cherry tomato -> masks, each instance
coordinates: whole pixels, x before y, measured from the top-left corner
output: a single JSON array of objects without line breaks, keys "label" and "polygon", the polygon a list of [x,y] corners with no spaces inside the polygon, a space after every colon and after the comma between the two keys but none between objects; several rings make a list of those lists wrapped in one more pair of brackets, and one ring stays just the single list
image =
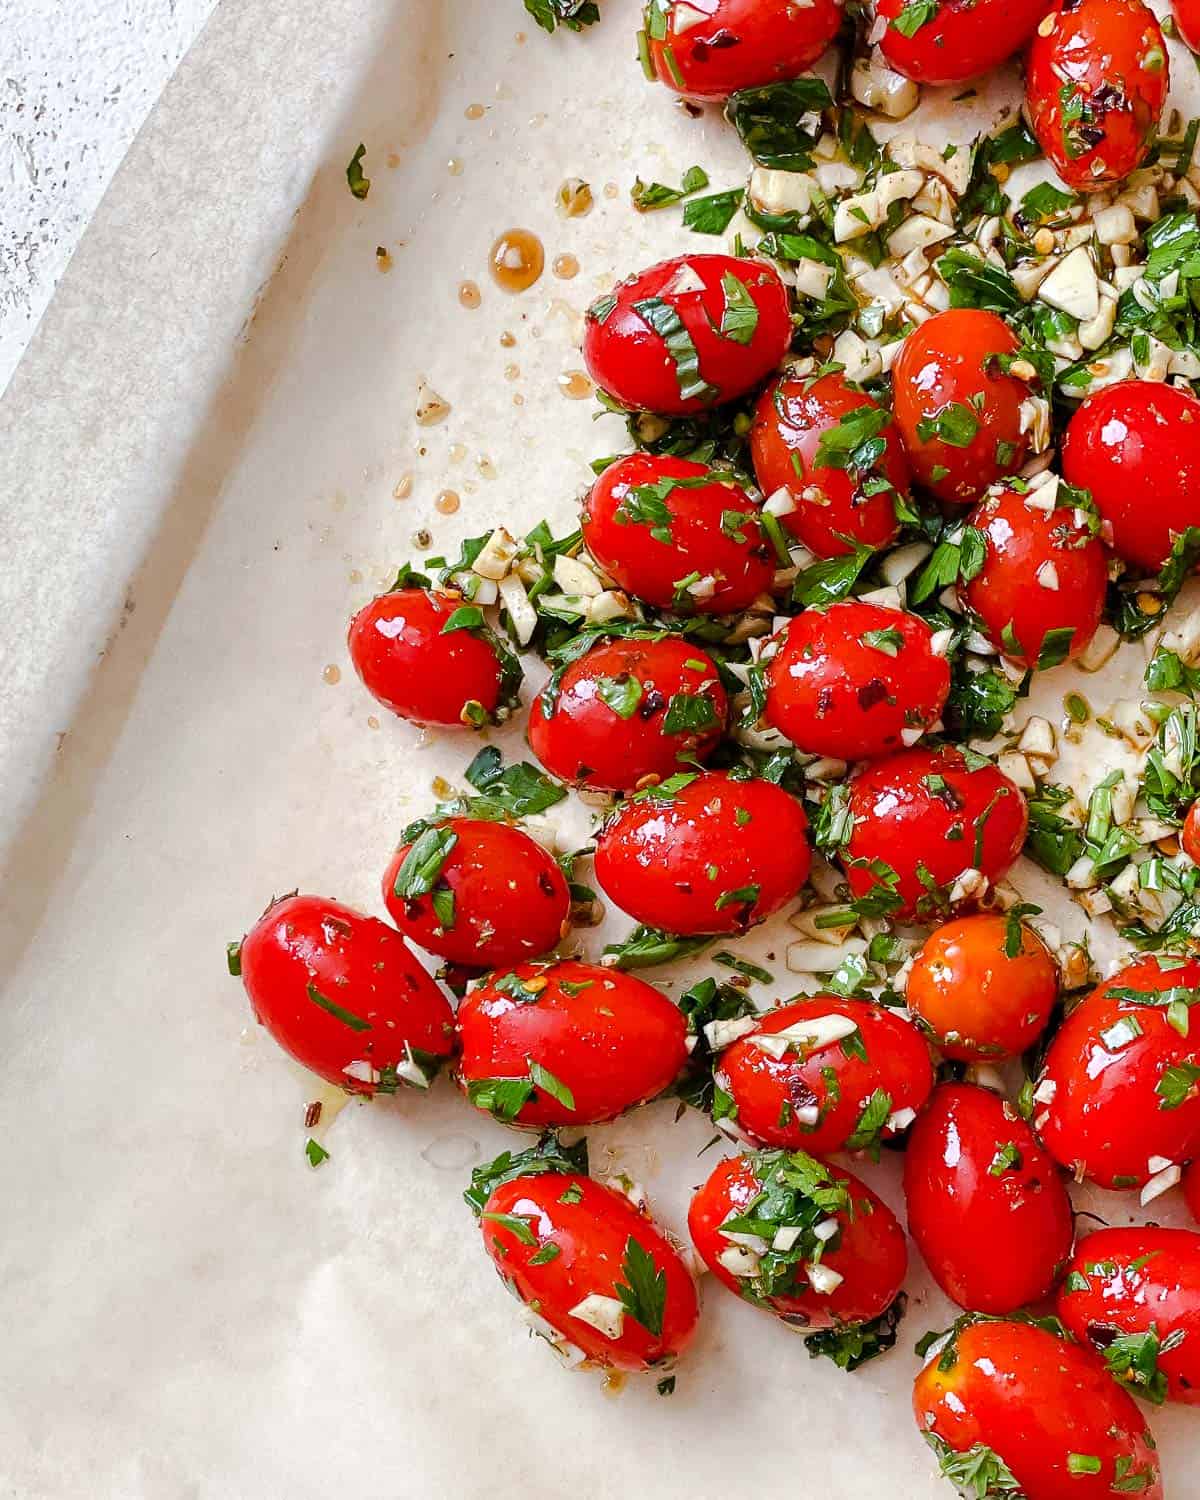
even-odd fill
[{"label": "cherry tomato", "polygon": [[907,612],[849,599],[822,610],[806,610],[792,618],[776,638],[777,647],[766,668],[766,719],[803,751],[850,761],[878,757],[915,741],[939,719],[951,686],[948,660],[933,649],[933,632],[923,620]]},{"label": "cherry tomato", "polygon": [[1200,985],[1200,960],[1191,959],[1174,967],[1162,967],[1154,956],[1139,959],[1095,989],[1065,1020],[1049,1047],[1035,1099],[1041,1107],[1033,1122],[1046,1146],[1059,1162],[1108,1188],[1140,1187],[1169,1164],[1182,1163],[1200,1153],[1200,1038],[1194,1025],[1188,1035],[1180,1035],[1181,1017],[1168,1007],[1172,990],[1189,991]]},{"label": "cherry tomato", "polygon": [[1087,512],[1061,508],[1047,512],[1039,506],[1037,489],[1023,495],[1009,488],[987,496],[967,521],[985,540],[985,556],[979,572],[957,589],[961,602],[977,619],[992,645],[1010,659],[1025,667],[1050,667],[1080,654],[1090,642],[1101,619],[1108,581],[1107,562],[1102,544],[1092,530]]},{"label": "cherry tomato", "polygon": [[349,627],[348,646],[356,671],[371,695],[399,716],[423,724],[480,726],[497,720],[514,701],[521,678],[519,663],[482,623],[482,612],[464,602],[417,588],[401,588],[378,596],[355,615]]},{"label": "cherry tomato", "polygon": [[726,1113],[747,1136],[772,1146],[804,1150],[823,1155],[842,1149],[871,1149],[902,1131],[930,1094],[934,1081],[929,1049],[916,1027],[874,1003],[826,995],[797,1000],[757,1017],[755,1027],[721,1053],[714,1077],[731,1104]]},{"label": "cherry tomato", "polygon": [[901,918],[915,914],[928,917],[972,904],[1003,879],[1021,852],[1029,820],[1025,799],[1019,788],[992,764],[969,763],[957,748],[926,749],[920,746],[864,767],[849,782],[848,804],[855,824],[840,855],[853,896],[861,898],[871,891],[880,914]]},{"label": "cherry tomato", "polygon": [[1113,1381],[1096,1353],[1041,1327],[1017,1321],[967,1322],[940,1355],[931,1357],[914,1384],[914,1411],[919,1428],[938,1456],[945,1475],[977,1482],[973,1493],[1022,1496],[1027,1500],[1110,1500],[1113,1493],[1136,1493],[1144,1500],[1162,1500],[1163,1492],[1155,1443],[1133,1399]]},{"label": "cherry tomato", "polygon": [[728,473],[675,457],[636,452],[611,464],[597,480],[583,506],[582,529],[587,549],[623,590],[660,608],[692,613],[725,614],[740,612],[771,587],[778,562],[773,549],[763,538],[756,505]]},{"label": "cherry tomato", "polygon": [[1200,864],[1200,801],[1192,804],[1185,818],[1181,833],[1181,843],[1183,851],[1194,863]]},{"label": "cherry tomato", "polygon": [[790,343],[792,329],[786,288],[773,268],[760,261],[703,253],[664,261],[623,281],[588,308],[583,348],[587,368],[598,385],[626,408],[676,415],[697,412],[738,398],[759,383],[780,362]]},{"label": "cherry tomato", "polygon": [[601,642],[566,667],[560,679],[541,691],[531,708],[527,732],[531,748],[545,767],[562,780],[596,790],[633,791],[648,775],[664,780],[679,770],[682,761],[702,760],[716,748],[728,717],[727,697],[712,659],[703,651],[677,636],[622,638]]},{"label": "cherry tomato", "polygon": [[1033,131],[1064,184],[1075,190],[1093,192],[1121,181],[1142,163],[1153,140],[1168,92],[1169,69],[1166,45],[1158,20],[1142,0],[1058,0],[1037,29],[1027,58],[1026,105]]},{"label": "cherry tomato", "polygon": [[635,796],[617,808],[598,836],[594,866],[596,879],[613,901],[640,923],[680,935],[720,934],[741,931],[778,911],[805,884],[811,864],[805,813],[799,802],[770,782],[758,779],[740,780],[720,773],[682,774]]},{"label": "cherry tomato", "polygon": [[1165,1397],[1185,1404],[1200,1405],[1200,1233],[1140,1226],[1103,1230],[1088,1236],[1076,1251],[1058,1295],[1058,1315],[1080,1343],[1090,1343],[1104,1355],[1111,1371],[1136,1394],[1160,1403]]},{"label": "cherry tomato", "polygon": [[[751,453],[758,485],[767,497],[786,489],[795,508],[779,519],[816,556],[826,558],[851,553],[855,544],[881,549],[895,540],[899,530],[895,499],[909,500],[910,472],[899,430],[883,408],[836,373],[814,380],[785,373],[765,389],[758,401],[750,434]],[[847,442],[861,434],[861,442],[882,441],[882,453],[861,469],[851,461]]]},{"label": "cherry tomato", "polygon": [[985,1088],[952,1082],[938,1087],[914,1124],[905,1155],[904,1180],[909,1229],[935,1280],[948,1297],[966,1309],[994,1315],[1009,1314],[1050,1294],[1072,1250],[1074,1232],[1073,1209],[1055,1163],[1041,1147],[1027,1124],[1007,1102]]},{"label": "cherry tomato", "polygon": [[[692,1199],[687,1222],[695,1247],[715,1277],[727,1287],[796,1328],[818,1329],[867,1323],[885,1312],[900,1292],[907,1269],[907,1252],[903,1230],[889,1207],[859,1179],[801,1152],[761,1151],[721,1161]],[[777,1237],[792,1241],[785,1250]]]},{"label": "cherry tomato", "polygon": [[385,924],[332,900],[295,894],[273,903],[231,954],[231,967],[238,967],[256,1017],[278,1044],[305,1068],[354,1094],[394,1093],[402,1082],[425,1089],[440,1060],[452,1053],[453,1015],[442,990],[416,959],[400,934]]},{"label": "cherry tomato", "polygon": [[429,825],[412,841],[399,847],[383,879],[383,898],[391,917],[403,934],[420,947],[459,964],[488,968],[542,955],[564,937],[571,907],[567,882],[553,857],[519,828],[492,821],[455,817]]},{"label": "cherry tomato", "polygon": [[1182,1188],[1183,1196],[1189,1210],[1196,1222],[1200,1225],[1200,1160],[1193,1163],[1185,1169],[1182,1181]]},{"label": "cherry tomato", "polygon": [[844,16],[839,0],[810,0],[806,5],[793,0],[720,0],[700,7],[646,5],[643,18],[650,66],[660,82],[689,98],[722,100],[739,90],[795,78],[817,60],[835,38]]},{"label": "cherry tomato", "polygon": [[1029,455],[1029,435],[1023,428],[1021,408],[1035,394],[1028,381],[1001,370],[1001,356],[1016,356],[1020,346],[1016,335],[997,314],[973,309],[953,309],[935,315],[909,334],[895,363],[893,375],[894,415],[916,480],[946,505],[970,505],[978,501],[992,484],[1021,470]]},{"label": "cherry tomato", "polygon": [[481,1218],[484,1244],[505,1284],[538,1315],[537,1329],[569,1357],[573,1349],[601,1368],[640,1371],[672,1362],[690,1343],[699,1316],[696,1285],[677,1249],[660,1228],[621,1193],[579,1173],[551,1171],[501,1181],[486,1200]]},{"label": "cherry tomato", "polygon": [[1178,32],[1185,43],[1193,52],[1200,51],[1200,0],[1172,0],[1172,8]]},{"label": "cherry tomato", "polygon": [[1104,521],[1111,530],[1111,545],[1122,560],[1146,574],[1155,574],[1169,558],[1174,538],[1200,522],[1200,402],[1188,391],[1161,383],[1130,380],[1109,387],[1086,399],[1070,420],[1063,446],[1063,472],[1070,483],[1089,490]]},{"label": "cherry tomato", "polygon": [[946,1057],[957,1060],[981,1062],[1020,1054],[1034,1043],[1047,1026],[1058,994],[1058,975],[1053,956],[1039,937],[1026,925],[997,914],[981,913],[949,921],[932,933],[914,959],[905,992],[907,1006]]},{"label": "cherry tomato", "polygon": [[923,10],[914,27],[912,6],[905,0],[879,0],[876,13],[889,21],[879,45],[891,68],[918,82],[934,85],[959,84],[990,72],[1024,46],[1048,7],[1049,0],[942,0],[929,15]]}]

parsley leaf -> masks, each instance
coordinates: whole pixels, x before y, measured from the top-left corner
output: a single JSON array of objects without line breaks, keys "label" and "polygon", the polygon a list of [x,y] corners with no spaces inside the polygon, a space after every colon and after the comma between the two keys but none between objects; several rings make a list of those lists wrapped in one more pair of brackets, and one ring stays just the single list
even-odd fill
[{"label": "parsley leaf", "polygon": [[630,1316],[656,1338],[662,1332],[666,1295],[666,1272],[657,1268],[653,1256],[631,1235],[627,1240],[621,1269],[626,1281],[616,1283],[614,1290]]},{"label": "parsley leaf", "polygon": [[394,883],[394,894],[403,899],[411,899],[430,893],[438,880],[447,858],[458,842],[458,835],[450,828],[427,827],[412,844],[397,872]]},{"label": "parsley leaf", "polygon": [[719,330],[720,335],[732,342],[745,346],[752,342],[759,320],[758,308],[746,284],[731,272],[724,272],[721,281],[724,297],[724,303]]}]

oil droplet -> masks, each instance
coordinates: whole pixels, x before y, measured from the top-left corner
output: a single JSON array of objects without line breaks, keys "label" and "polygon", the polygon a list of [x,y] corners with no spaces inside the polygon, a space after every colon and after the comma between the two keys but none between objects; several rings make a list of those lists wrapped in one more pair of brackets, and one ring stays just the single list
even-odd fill
[{"label": "oil droplet", "polygon": [[519,31],[515,35],[515,40],[518,45],[524,44],[526,40],[526,33]]},{"label": "oil droplet", "polygon": [[432,536],[428,529],[422,528],[413,534],[412,541],[412,545],[419,550],[425,551],[429,550],[432,545]]},{"label": "oil droplet", "polygon": [[349,573],[348,577],[350,582],[354,584],[362,582],[363,576],[360,570],[356,569],[352,569]]},{"label": "oil droplet", "polygon": [[594,392],[595,387],[586,373],[580,370],[571,370],[558,375],[558,385],[562,394],[570,400],[581,400],[590,397]]},{"label": "oil droplet", "polygon": [[582,217],[589,213],[593,206],[593,196],[590,184],[577,176],[563,180],[556,193],[556,206],[559,213],[566,218]]},{"label": "oil droplet", "polygon": [[619,1396],[625,1387],[627,1380],[627,1375],[624,1371],[611,1370],[605,1373],[602,1383],[602,1389],[607,1396],[614,1398]]},{"label": "oil droplet", "polygon": [[460,506],[460,497],[455,491],[447,489],[440,492],[435,499],[435,507],[440,514],[447,515],[455,514]]},{"label": "oil droplet", "polygon": [[455,1133],[435,1138],[421,1153],[422,1158],[435,1169],[445,1171],[461,1171],[478,1161],[480,1148],[476,1140],[464,1134]]},{"label": "oil droplet", "polygon": [[463,482],[463,489],[466,494],[471,495],[475,494],[478,488],[477,484],[471,480],[467,480]]},{"label": "oil droplet", "polygon": [[515,363],[511,363],[505,366],[503,374],[505,379],[511,381],[516,380],[520,375],[520,367]]},{"label": "oil droplet", "polygon": [[532,128],[539,128],[546,123],[548,117],[546,113],[542,112],[538,112],[531,116],[528,121],[528,125]]},{"label": "oil droplet", "polygon": [[478,454],[476,461],[476,465],[479,472],[485,479],[494,479],[498,473],[493,462],[489,456],[485,454]]},{"label": "oil droplet", "polygon": [[465,118],[469,120],[477,120],[483,117],[485,113],[485,106],[480,103],[473,103],[468,106],[464,112]]},{"label": "oil droplet", "polygon": [[610,181],[604,185],[603,192],[606,199],[615,199],[619,193],[619,187],[617,183]]},{"label": "oil droplet", "polygon": [[482,298],[478,284],[471,280],[465,280],[460,284],[458,292],[458,299],[461,305],[469,309],[477,309],[481,304]]},{"label": "oil droplet", "polygon": [[413,489],[413,475],[407,472],[399,478],[393,490],[393,497],[397,500],[403,500],[409,498]]},{"label": "oil droplet", "polygon": [[366,721],[368,728],[372,730],[378,730],[380,727],[380,720],[374,715],[368,715]]},{"label": "oil droplet", "polygon": [[390,254],[386,247],[380,245],[376,247],[375,256],[377,268],[380,272],[387,273],[392,269],[393,262]]},{"label": "oil droplet", "polygon": [[387,153],[386,160],[386,164],[389,168],[394,169],[400,165],[401,158],[398,153],[392,151]]},{"label": "oil droplet", "polygon": [[556,257],[552,266],[555,276],[561,279],[572,279],[577,275],[580,269],[579,261],[573,254],[565,253]]},{"label": "oil droplet", "polygon": [[515,346],[517,341],[515,335],[510,332],[506,331],[500,335],[499,341],[502,347],[510,348]]},{"label": "oil droplet", "polygon": [[452,463],[461,463],[466,456],[468,450],[465,444],[459,443],[454,443],[449,449],[448,454],[449,458]]},{"label": "oil droplet", "polygon": [[489,260],[492,277],[502,289],[513,294],[526,290],[540,278],[544,268],[544,249],[540,240],[528,230],[510,229],[497,238],[491,249]]},{"label": "oil droplet", "polygon": [[450,174],[454,176],[462,175],[464,168],[464,164],[461,159],[452,158],[447,162],[447,167]]},{"label": "oil droplet", "polygon": [[323,681],[329,685],[336,685],[341,680],[341,672],[339,667],[334,664],[329,664],[324,669],[322,675]]},{"label": "oil droplet", "polygon": [[518,392],[513,395],[513,404],[517,406],[524,406],[525,401],[524,395]]}]

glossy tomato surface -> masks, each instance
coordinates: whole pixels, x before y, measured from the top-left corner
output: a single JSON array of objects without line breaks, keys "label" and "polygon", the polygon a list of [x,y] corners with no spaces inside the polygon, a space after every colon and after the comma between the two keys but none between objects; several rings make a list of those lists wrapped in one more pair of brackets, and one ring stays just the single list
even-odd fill
[{"label": "glossy tomato surface", "polygon": [[1152,11],[1139,0],[1057,0],[1035,35],[1027,59],[1026,107],[1035,135],[1062,180],[1072,189],[1091,192],[1119,182],[1142,163],[1153,140],[1169,87],[1168,57],[1162,31]]},{"label": "glossy tomato surface", "polygon": [[823,610],[808,609],[791,619],[776,638],[766,671],[766,719],[804,752],[852,761],[879,757],[913,742],[940,718],[951,685],[948,660],[933,649],[933,632],[923,620],[907,612],[850,599]]},{"label": "glossy tomato surface", "polygon": [[1089,644],[1100,622],[1108,581],[1106,556],[1089,512],[1064,506],[1046,512],[1035,489],[1026,494],[1006,489],[989,495],[970,515],[968,522],[985,540],[985,555],[979,572],[957,590],[963,604],[976,617],[994,648],[1022,666],[1048,668],[1079,655]]},{"label": "glossy tomato surface", "polygon": [[468,992],[458,1010],[457,1029],[461,1050],[457,1076],[474,1104],[509,1123],[532,1127],[587,1124],[612,1118],[662,1092],[674,1081],[686,1059],[686,1024],[679,1008],[653,987],[633,975],[570,959],[542,965],[524,964],[509,972],[493,974]]},{"label": "glossy tomato surface", "polygon": [[738,932],[778,911],[805,884],[811,864],[805,813],[799,802],[774,784],[760,779],[741,780],[719,773],[680,776],[629,799],[614,812],[598,836],[594,867],[596,879],[611,899],[639,922],[682,936]]},{"label": "glossy tomato surface", "polygon": [[982,1062],[1017,1055],[1032,1045],[1047,1026],[1058,995],[1058,971],[1050,951],[1034,931],[1019,921],[991,913],[979,913],[947,921],[930,935],[914,959],[905,990],[906,1005],[946,1057],[969,1062]]},{"label": "glossy tomato surface", "polygon": [[1063,473],[1071,484],[1088,489],[1104,521],[1111,527],[1111,544],[1117,555],[1142,574],[1154,575],[1168,559],[1174,538],[1200,522],[1200,401],[1187,391],[1166,384],[1131,380],[1110,387],[1084,400],[1069,424],[1063,446]]},{"label": "glossy tomato surface", "polygon": [[588,308],[583,350],[589,372],[600,387],[626,408],[675,415],[701,411],[745,394],[777,366],[789,346],[792,330],[786,289],[774,269],[762,262],[703,252],[662,262],[623,281]]},{"label": "glossy tomato surface", "polygon": [[[453,620],[463,601],[416,588],[402,588],[376,597],[352,619],[348,636],[349,653],[359,676],[371,695],[397,715],[421,724],[477,727],[495,718],[497,710],[512,697],[521,675],[513,657],[501,658],[495,639],[485,627],[459,628]],[[468,618],[482,620],[482,613],[475,609]]]},{"label": "glossy tomato surface", "polygon": [[1200,1161],[1196,1161],[1184,1170],[1182,1182],[1182,1190],[1185,1202],[1193,1218],[1200,1225]]},{"label": "glossy tomato surface", "polygon": [[1172,10],[1178,31],[1185,43],[1193,52],[1200,51],[1200,0],[1172,0]]},{"label": "glossy tomato surface", "polygon": [[934,315],[906,338],[893,370],[894,414],[916,481],[947,505],[974,505],[992,484],[1019,471],[1029,456],[1029,441],[1020,407],[1035,394],[1030,383],[1002,370],[1001,357],[1016,357],[1020,346],[1016,335],[997,314],[973,309],[954,309]]},{"label": "glossy tomato surface", "polygon": [[689,98],[721,101],[738,90],[794,78],[818,59],[837,35],[844,13],[838,0],[720,0],[700,7],[647,5],[643,18],[651,66],[659,81]]},{"label": "glossy tomato surface", "polygon": [[567,882],[553,857],[517,826],[472,818],[449,818],[427,827],[412,841],[399,847],[383,878],[383,898],[390,916],[402,933],[421,948],[460,964],[484,968],[540,956],[561,941],[569,919],[570,897]]},{"label": "glossy tomato surface", "polygon": [[989,762],[971,767],[957,748],[928,749],[917,747],[864,767],[849,782],[848,802],[855,824],[840,855],[852,893],[858,899],[873,891],[880,913],[901,917],[917,914],[929,919],[975,903],[984,892],[966,872],[978,871],[993,888],[1014,864],[1024,843],[1028,820],[1026,801],[1018,787]]},{"label": "glossy tomato surface", "polygon": [[1058,1293],[1058,1313],[1066,1327],[1082,1343],[1090,1343],[1105,1357],[1111,1371],[1136,1394],[1158,1403],[1165,1398],[1187,1404],[1200,1404],[1200,1235],[1192,1231],[1139,1226],[1102,1230],[1087,1237],[1077,1249]]},{"label": "glossy tomato surface", "polygon": [[995,1315],[1012,1313],[1049,1295],[1064,1270],[1075,1235],[1072,1207],[1055,1162],[1037,1142],[1031,1129],[1009,1104],[991,1091],[962,1082],[939,1085],[913,1125],[905,1154],[904,1183],[909,1230],[940,1288],[964,1309]]},{"label": "glossy tomato surface", "polygon": [[[1147,1500],[1163,1500],[1163,1487],[1153,1439],[1134,1400],[1115,1383],[1097,1354],[1049,1331],[1020,1321],[979,1322],[962,1328],[941,1356],[933,1356],[915,1381],[914,1410],[918,1426],[947,1466],[954,1454],[971,1455],[959,1471],[1001,1479],[980,1449],[989,1449],[1004,1464],[1015,1483],[990,1486],[992,1495],[1017,1494],[1028,1500],[1110,1500],[1114,1494],[1135,1493]],[[1078,1458],[1097,1462],[1079,1465]]]},{"label": "glossy tomato surface", "polygon": [[878,0],[877,13],[889,21],[879,45],[891,68],[921,83],[939,85],[962,83],[990,72],[1024,46],[1048,8],[1051,0],[942,0],[934,6],[915,9],[907,0]]},{"label": "glossy tomato surface", "polygon": [[438,1061],[452,1052],[453,1016],[445,995],[394,929],[337,902],[313,896],[295,895],[274,903],[240,943],[240,972],[256,1018],[297,1062],[319,1076],[354,1093],[394,1092],[401,1082],[424,1088]]},{"label": "glossy tomato surface", "polygon": [[582,508],[582,532],[588,550],[624,591],[661,608],[690,613],[726,614],[741,611],[770,588],[778,562],[758,523],[758,507],[728,473],[672,456],[635,453],[613,462],[595,482]]},{"label": "glossy tomato surface", "polygon": [[559,680],[541,691],[531,707],[527,730],[530,747],[547,770],[564,781],[596,790],[633,791],[648,775],[664,780],[680,770],[682,761],[702,760],[717,746],[728,716],[727,697],[713,660],[701,649],[674,635],[656,639],[620,638],[600,642],[567,667]]},{"label": "glossy tomato surface", "polygon": [[[917,1029],[894,1013],[870,1002],[827,995],[797,1000],[762,1015],[755,1030],[737,1040],[720,1055],[715,1075],[719,1086],[732,1102],[731,1115],[740,1131],[765,1144],[824,1155],[840,1149],[871,1149],[907,1127],[902,1112],[919,1110],[929,1095],[934,1081],[929,1049]],[[839,1040],[823,1040],[839,1033]]]},{"label": "glossy tomato surface", "polygon": [[[758,401],[750,434],[750,446],[758,486],[767,497],[786,489],[795,508],[781,517],[782,524],[819,558],[848,554],[855,544],[882,549],[899,535],[895,498],[908,499],[911,480],[900,431],[884,408],[836,372],[816,379],[785,373],[765,389]],[[861,466],[850,457],[860,443],[876,443]]]},{"label": "glossy tomato surface", "polygon": [[[502,1278],[524,1303],[598,1367],[641,1371],[671,1360],[683,1352],[694,1333],[699,1310],[696,1286],[676,1247],[648,1216],[638,1210],[624,1195],[582,1174],[549,1173],[515,1178],[498,1186],[487,1200],[481,1220],[484,1244]],[[626,1308],[619,1289],[654,1285],[660,1274],[664,1280],[653,1292],[634,1299],[643,1322]],[[607,1332],[588,1320],[609,1321]],[[605,1299],[597,1308],[588,1302],[591,1298]]]},{"label": "glossy tomato surface", "polygon": [[1195,802],[1188,810],[1181,832],[1181,843],[1184,853],[1195,863],[1200,864],[1200,802]]},{"label": "glossy tomato surface", "polygon": [[[862,1323],[880,1316],[899,1295],[908,1266],[904,1232],[889,1207],[858,1178],[802,1152],[762,1151],[722,1160],[692,1198],[688,1216],[689,1233],[702,1259],[719,1282],[756,1305],[766,1307],[794,1327],[816,1329]],[[773,1249],[777,1234],[796,1229],[787,1248]]]},{"label": "glossy tomato surface", "polygon": [[1154,956],[1140,958],[1098,987],[1066,1018],[1048,1050],[1036,1097],[1040,1107],[1033,1124],[1057,1161],[1107,1187],[1140,1187],[1166,1163],[1183,1163],[1200,1153],[1200,1037],[1194,1024],[1181,1036],[1182,1017],[1168,1007],[1173,990],[1185,995],[1200,985],[1200,960],[1191,959],[1174,967],[1163,967]]}]

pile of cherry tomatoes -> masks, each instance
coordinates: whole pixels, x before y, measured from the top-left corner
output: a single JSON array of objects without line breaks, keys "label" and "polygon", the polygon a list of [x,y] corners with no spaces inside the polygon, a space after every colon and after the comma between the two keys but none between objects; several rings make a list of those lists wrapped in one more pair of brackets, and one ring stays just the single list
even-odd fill
[{"label": "pile of cherry tomatoes", "polygon": [[[1062,1014],[1055,958],[1021,913],[989,908],[1028,833],[1026,796],[989,758],[938,736],[952,678],[943,641],[917,614],[852,597],[786,617],[760,654],[763,720],[802,752],[853,768],[819,811],[845,824],[835,857],[858,910],[931,929],[910,965],[903,1009],[824,993],[756,1014],[712,1004],[723,987],[697,985],[682,1005],[622,968],[552,954],[571,932],[573,874],[520,827],[520,786],[510,780],[503,803],[419,821],[382,877],[389,925],[328,900],[298,894],[275,902],[231,954],[258,1018],[305,1067],[357,1095],[425,1087],[446,1060],[471,1105],[542,1139],[475,1171],[469,1195],[495,1268],[569,1362],[664,1373],[689,1344],[700,1310],[686,1256],[632,1193],[587,1176],[586,1151],[556,1133],[607,1121],[701,1075],[705,1104],[744,1149],[716,1165],[689,1208],[690,1239],[714,1278],[851,1369],[895,1340],[909,1255],[901,1223],[868,1185],[829,1158],[903,1142],[908,1229],[936,1281],[965,1314],[930,1350],[913,1395],[917,1421],[946,1475],[969,1497],[1162,1496],[1155,1444],[1135,1400],[1200,1402],[1200,1233],[1134,1226],[1077,1237],[1067,1179],[1144,1195],[1179,1179],[1199,1216],[1200,1090],[1200,958],[1140,956]],[[790,500],[771,515],[745,475],[644,450],[609,462],[582,501],[582,545],[609,585],[667,617],[735,617],[773,593],[779,526],[820,560],[873,553],[894,543],[915,493],[967,518],[983,554],[959,601],[996,650],[1030,669],[1083,652],[1100,624],[1111,552],[1136,569],[1160,568],[1180,531],[1200,521],[1200,404],[1188,390],[1130,379],[1081,403],[1061,444],[1064,476],[1095,508],[1039,508],[1018,476],[1031,454],[1027,405],[1042,389],[1002,317],[965,307],[933,316],[910,335],[894,367],[889,409],[834,370],[780,371],[793,342],[788,289],[767,261],[698,253],[631,275],[589,310],[584,348],[589,371],[614,403],[667,418],[706,412],[759,390],[748,438],[758,492]],[[651,932],[696,941],[739,934],[792,903],[811,874],[810,818],[798,796],[722,755],[731,721],[729,682],[703,644],[667,622],[586,634],[529,705],[527,742],[540,767],[515,767],[518,779],[614,795],[594,844],[594,877],[608,900]],[[880,0],[873,36],[890,68],[924,84],[974,79],[1027,45],[1028,118],[1065,183],[1090,190],[1122,179],[1142,161],[1166,97],[1167,55],[1157,20],[1138,0]],[[507,717],[518,703],[521,665],[468,600],[404,576],[352,620],[349,653],[376,700],[415,724],[477,729]],[[672,6],[651,0],[645,46],[654,73],[678,93],[704,100],[794,76],[824,53],[844,20],[836,0],[717,0]],[[1017,1102],[967,1079],[1034,1049],[1041,1058]],[[456,1011],[410,943],[471,984]],[[1177,3],[1179,28],[1200,42],[1200,6]],[[1184,846],[1200,856],[1194,816]]]}]

